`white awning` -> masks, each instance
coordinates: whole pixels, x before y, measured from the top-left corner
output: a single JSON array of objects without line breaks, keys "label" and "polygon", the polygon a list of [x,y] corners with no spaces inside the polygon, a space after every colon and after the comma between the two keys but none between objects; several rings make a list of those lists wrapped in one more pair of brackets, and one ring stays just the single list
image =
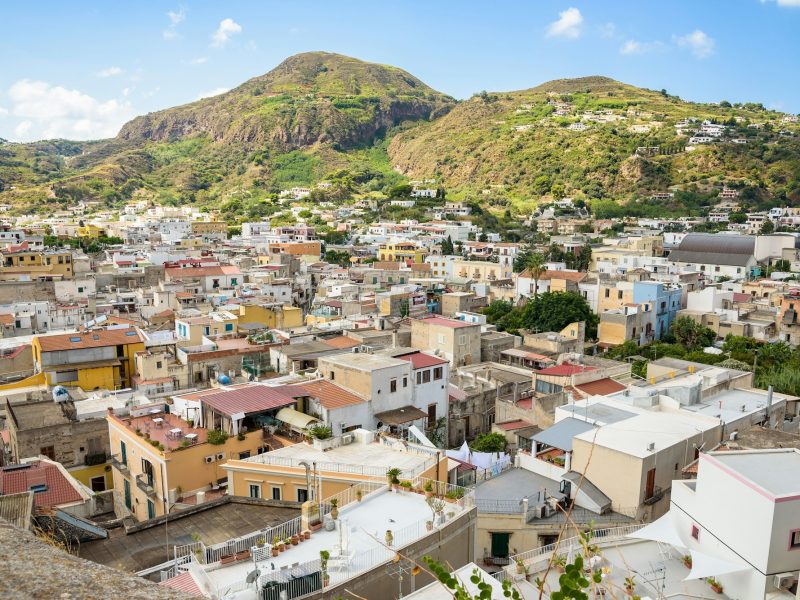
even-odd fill
[{"label": "white awning", "polygon": [[674,523],[672,512],[670,511],[655,521],[627,536],[629,538],[648,540],[667,544],[679,548],[686,548],[686,545],[679,536],[677,528]]},{"label": "white awning", "polygon": [[750,567],[740,562],[733,562],[725,559],[721,559],[695,550],[691,550],[692,564],[691,570],[685,581],[717,576],[730,573],[748,570]]},{"label": "white awning", "polygon": [[276,414],[276,419],[285,423],[298,430],[304,430],[311,424],[319,421],[319,419],[303,413],[294,409],[288,407],[284,407]]}]

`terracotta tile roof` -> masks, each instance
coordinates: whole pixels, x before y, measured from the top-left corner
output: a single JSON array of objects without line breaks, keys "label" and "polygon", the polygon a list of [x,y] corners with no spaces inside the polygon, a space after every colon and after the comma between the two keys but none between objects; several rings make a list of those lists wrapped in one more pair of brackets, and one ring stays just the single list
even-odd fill
[{"label": "terracotta tile roof", "polygon": [[323,407],[327,409],[333,409],[363,403],[367,401],[343,388],[326,380],[317,380],[312,382],[284,386],[279,388],[283,392],[293,397],[304,396],[310,396],[318,398]]},{"label": "terracotta tile roof", "polygon": [[429,318],[421,319],[421,321],[434,325],[452,328],[459,328],[475,326],[476,324],[464,322],[459,320],[446,318],[442,317],[433,317]]},{"label": "terracotta tile roof", "polygon": [[187,267],[169,268],[165,269],[166,275],[173,279],[201,277],[220,275],[240,275],[241,271],[238,267],[230,265],[214,265],[216,266],[194,267]]},{"label": "terracotta tile roof", "polygon": [[0,314],[0,324],[3,325],[12,325],[15,323],[15,319],[14,315],[10,314]]},{"label": "terracotta tile roof", "polygon": [[606,378],[578,385],[574,386],[579,390],[590,395],[606,395],[625,390],[626,386],[610,378]]},{"label": "terracotta tile roof", "polygon": [[117,329],[94,330],[86,332],[72,333],[57,335],[36,336],[42,351],[47,352],[77,349],[82,349],[121,345],[144,342],[144,338],[139,330],[135,328],[119,328]]},{"label": "terracotta tile roof", "polygon": [[432,355],[420,352],[396,357],[398,358],[410,361],[414,370],[425,368],[428,368],[440,365],[446,364],[450,361]]},{"label": "terracotta tile roof", "polygon": [[250,384],[242,388],[227,390],[221,390],[216,393],[201,397],[201,402],[219,412],[229,416],[240,412],[250,414],[278,408],[294,404],[295,400],[277,387],[273,387],[257,384]]},{"label": "terracotta tile roof", "polygon": [[159,583],[163,586],[167,587],[199,597],[204,596],[192,573],[188,571]]},{"label": "terracotta tile roof", "polygon": [[361,345],[360,342],[346,336],[338,336],[336,337],[323,340],[323,344],[324,343],[335,348],[342,349],[346,349]]},{"label": "terracotta tile roof", "polygon": [[565,364],[558,365],[535,371],[535,373],[542,375],[565,376],[570,376],[579,373],[594,371],[596,368],[591,366],[575,365],[564,363]]},{"label": "terracotta tile roof", "polygon": [[44,491],[34,493],[34,502],[36,507],[56,507],[76,502],[80,502],[82,498],[72,483],[60,470],[57,466],[44,461],[34,461],[21,468],[15,465],[14,470],[9,470],[10,466],[0,470],[0,494],[6,495],[29,491],[35,486],[43,486]]}]

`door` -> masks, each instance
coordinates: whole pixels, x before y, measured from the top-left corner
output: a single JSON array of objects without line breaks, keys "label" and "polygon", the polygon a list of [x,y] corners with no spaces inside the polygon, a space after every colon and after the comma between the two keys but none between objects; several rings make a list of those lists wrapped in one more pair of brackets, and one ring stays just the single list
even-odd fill
[{"label": "door", "polygon": [[92,477],[90,480],[91,488],[93,492],[101,492],[106,490],[106,480],[104,475],[100,475],[102,476]]},{"label": "door", "polygon": [[123,465],[127,465],[127,450],[125,442],[121,441],[120,443],[121,455],[121,462]]},{"label": "door", "polygon": [[436,410],[437,406],[435,403],[428,406],[428,427],[435,427],[437,418]]},{"label": "door", "polygon": [[506,532],[499,533],[495,532],[491,532],[491,555],[494,557],[500,557],[504,558],[508,557],[509,551],[509,541],[510,533]]},{"label": "door", "polygon": [[154,504],[151,500],[147,500],[147,505],[148,519],[152,519],[155,518],[155,508]]},{"label": "door", "polygon": [[250,484],[249,487],[249,497],[252,498],[260,498],[261,496],[261,486],[256,484]]},{"label": "door", "polygon": [[298,489],[297,490],[297,501],[301,503],[308,501],[308,490],[304,488],[300,488]]},{"label": "door", "polygon": [[130,511],[132,508],[131,497],[130,482],[126,479],[124,479],[124,497],[125,505]]},{"label": "door", "polygon": [[654,468],[648,471],[647,474],[646,486],[645,495],[645,499],[651,498],[654,494],[655,480],[656,469]]}]

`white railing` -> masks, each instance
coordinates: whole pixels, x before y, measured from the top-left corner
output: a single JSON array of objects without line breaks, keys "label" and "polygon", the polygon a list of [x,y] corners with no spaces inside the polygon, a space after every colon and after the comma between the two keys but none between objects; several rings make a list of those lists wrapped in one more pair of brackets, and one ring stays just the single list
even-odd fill
[{"label": "white railing", "polygon": [[475,504],[474,493],[474,489],[456,485],[423,477],[415,477],[412,481],[412,485],[417,488],[425,489],[429,482],[434,495],[441,496],[448,499],[459,501],[465,506],[472,506]]},{"label": "white railing", "polygon": [[361,482],[351,486],[340,492],[324,499],[320,504],[320,515],[323,516],[330,513],[332,506],[331,501],[336,499],[338,508],[340,509],[359,500],[359,493],[360,491],[362,500],[372,493],[388,489],[388,483],[386,483],[384,477],[384,482],[376,481],[369,481]]},{"label": "white railing", "polygon": [[[329,462],[317,462],[317,471],[324,472],[351,474],[382,478],[386,478],[386,469],[381,467],[373,467],[362,465],[357,465]],[[270,456],[268,452],[247,459],[249,462],[294,468],[304,469],[303,460],[285,457],[275,456]],[[401,476],[405,478],[412,478],[431,468],[436,462],[431,459],[427,459],[422,465],[410,470],[404,470]]]},{"label": "white railing", "polygon": [[[511,565],[504,568],[511,575],[517,561],[521,559],[528,568],[529,573],[537,573],[544,569],[551,560],[551,555],[560,549],[565,551],[571,547],[577,550],[582,548],[582,540],[579,536],[569,537],[558,542],[513,555],[509,557]],[[594,544],[624,538],[642,528],[644,524],[635,524],[624,526],[593,530],[590,543]]]},{"label": "white railing", "polygon": [[207,547],[204,554],[206,564],[219,562],[223,556],[230,555],[245,551],[249,551],[261,541],[270,545],[275,537],[284,540],[301,533],[301,517],[298,517],[276,526],[262,529],[240,537],[231,539],[224,542]]}]

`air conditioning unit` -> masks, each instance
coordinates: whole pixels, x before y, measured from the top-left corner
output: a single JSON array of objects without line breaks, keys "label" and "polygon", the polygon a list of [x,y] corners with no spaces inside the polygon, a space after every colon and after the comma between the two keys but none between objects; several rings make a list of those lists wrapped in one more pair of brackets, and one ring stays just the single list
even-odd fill
[{"label": "air conditioning unit", "polygon": [[219,461],[220,461],[225,459],[225,454],[223,453],[217,453],[216,456],[216,460]]},{"label": "air conditioning unit", "polygon": [[212,463],[215,461],[215,457],[213,455],[209,455],[204,457],[204,461],[207,463]]},{"label": "air conditioning unit", "polygon": [[354,438],[355,437],[351,434],[344,434],[341,439],[342,445],[347,445],[352,443]]},{"label": "air conditioning unit", "polygon": [[774,585],[776,588],[785,590],[790,588],[796,580],[796,575],[793,573],[782,573],[774,575]]}]

